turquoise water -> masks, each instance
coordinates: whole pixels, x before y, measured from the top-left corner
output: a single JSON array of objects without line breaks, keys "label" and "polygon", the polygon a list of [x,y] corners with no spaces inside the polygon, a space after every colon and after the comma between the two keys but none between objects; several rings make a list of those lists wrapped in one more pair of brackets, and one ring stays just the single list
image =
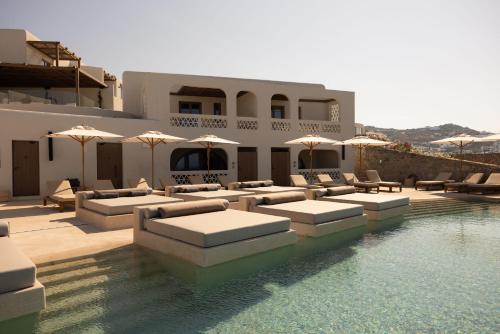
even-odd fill
[{"label": "turquoise water", "polygon": [[139,248],[129,247],[97,255],[40,266],[39,280],[47,287],[47,309],[38,316],[21,318],[0,325],[0,333],[25,331],[73,333],[77,332],[96,333],[189,333],[196,332],[219,333],[442,333],[500,333],[500,206],[479,204],[446,204],[452,208],[415,208],[404,220],[388,222],[382,231],[369,233],[363,229],[352,230],[332,237],[317,239],[305,239],[295,246],[211,268],[201,269]]}]

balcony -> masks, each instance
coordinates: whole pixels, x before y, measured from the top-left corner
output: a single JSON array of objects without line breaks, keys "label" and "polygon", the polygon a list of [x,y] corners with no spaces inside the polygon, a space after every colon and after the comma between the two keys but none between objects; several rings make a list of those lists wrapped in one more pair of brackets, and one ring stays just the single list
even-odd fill
[{"label": "balcony", "polygon": [[227,128],[227,116],[205,115],[198,115],[188,114],[190,115],[182,114],[173,114],[170,118],[170,126],[174,127],[185,128],[214,128],[216,129]]},{"label": "balcony", "polygon": [[340,133],[341,127],[339,122],[328,121],[310,120],[299,120],[298,124],[300,132],[313,133]]},{"label": "balcony", "polygon": [[241,130],[250,130],[250,131],[254,130],[258,130],[258,122],[256,118],[250,117],[237,117],[237,128]]}]

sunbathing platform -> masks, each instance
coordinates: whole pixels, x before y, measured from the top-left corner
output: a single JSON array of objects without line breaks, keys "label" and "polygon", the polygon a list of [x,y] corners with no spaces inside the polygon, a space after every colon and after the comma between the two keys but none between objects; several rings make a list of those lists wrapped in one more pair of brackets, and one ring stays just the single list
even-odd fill
[{"label": "sunbathing platform", "polygon": [[272,180],[266,180],[262,181],[254,181],[236,182],[232,182],[228,184],[228,190],[235,190],[244,191],[248,193],[261,194],[274,193],[292,191],[304,191],[308,188],[303,187],[281,186],[276,186]]},{"label": "sunbathing platform", "polygon": [[190,185],[180,185],[167,187],[165,190],[166,196],[172,197],[186,201],[195,201],[211,199],[224,199],[228,201],[230,209],[240,209],[239,200],[240,196],[248,195],[249,193],[245,191],[233,190],[223,190],[220,184],[192,184]]}]

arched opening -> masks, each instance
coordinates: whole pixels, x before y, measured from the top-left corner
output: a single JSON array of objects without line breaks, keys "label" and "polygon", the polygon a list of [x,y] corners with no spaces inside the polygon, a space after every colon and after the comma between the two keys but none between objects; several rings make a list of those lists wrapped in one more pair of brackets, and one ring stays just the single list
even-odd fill
[{"label": "arched opening", "polygon": [[[339,159],[337,150],[314,150],[313,155],[313,169],[327,169],[338,168],[339,164]],[[305,149],[300,152],[298,158],[298,169],[310,169],[310,161],[309,150]]]},{"label": "arched opening", "polygon": [[257,117],[257,98],[255,94],[251,92],[247,91],[240,91],[237,95],[237,117]]},{"label": "arched opening", "polygon": [[312,99],[304,98],[299,100],[299,119],[304,120],[315,120],[326,121],[339,122],[339,106],[338,102],[334,99]]},{"label": "arched opening", "polygon": [[285,95],[281,94],[276,94],[271,97],[271,118],[275,118],[280,119],[290,118],[289,104],[289,100],[288,99]]},{"label": "arched opening", "polygon": [[195,114],[214,115],[218,116],[223,115],[227,115],[226,108],[226,95],[223,90],[216,88],[197,87],[189,86],[178,86],[173,88],[170,94],[170,109],[172,113],[189,114]]},{"label": "arched opening", "polygon": [[[170,159],[170,167],[171,171],[202,171],[207,170],[207,150],[203,148],[177,148],[172,153]],[[211,150],[210,159],[210,170],[227,170],[227,161],[228,161],[226,152],[223,149],[217,148]]]}]

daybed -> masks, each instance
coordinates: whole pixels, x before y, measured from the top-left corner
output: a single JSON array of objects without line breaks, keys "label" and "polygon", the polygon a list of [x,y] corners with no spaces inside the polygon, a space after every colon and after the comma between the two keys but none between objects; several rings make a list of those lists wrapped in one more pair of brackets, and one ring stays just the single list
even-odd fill
[{"label": "daybed", "polygon": [[213,199],[189,202],[168,204],[161,206],[138,207],[134,209],[134,243],[154,250],[180,258],[204,267],[210,266],[292,244],[298,241],[295,232],[290,229],[290,219],[286,218],[229,209],[229,201],[221,199]]},{"label": "daybed", "polygon": [[393,187],[394,188],[399,188],[399,192],[403,191],[402,190],[402,184],[401,182],[387,181],[382,181],[380,177],[377,170],[368,170],[367,169],[366,174],[370,182],[373,182],[379,185],[379,189],[381,187],[385,187],[389,188],[389,192],[392,192]]},{"label": "daybed", "polygon": [[449,183],[454,181],[450,180],[452,173],[450,172],[440,172],[436,177],[434,180],[427,180],[417,181],[415,184],[415,190],[419,190],[417,189],[422,188],[425,190],[436,189],[444,189],[444,187],[445,183]]},{"label": "daybed", "polygon": [[464,179],[462,182],[448,182],[444,184],[444,191],[446,192],[456,190],[454,191],[462,192],[466,191],[468,185],[475,184],[479,184],[484,175],[484,173],[469,173]]},{"label": "daybed", "polygon": [[57,181],[47,181],[47,196],[44,197],[43,201],[43,205],[46,206],[48,201],[55,203],[59,206],[59,211],[63,212],[67,205],[74,206],[75,204],[75,195],[71,187],[69,180],[61,180]]},{"label": "daybed", "polygon": [[0,321],[38,312],[45,308],[45,289],[43,285],[36,280],[36,266],[27,256],[20,252],[9,237],[9,227],[7,223],[0,221]]},{"label": "daybed", "polygon": [[303,191],[307,190],[307,188],[284,186],[275,186],[273,180],[266,180],[262,181],[250,181],[236,182],[232,182],[228,184],[228,190],[239,190],[247,192],[251,192],[257,194],[273,193],[291,191]]},{"label": "daybed", "polygon": [[221,184],[196,184],[194,185],[180,185],[167,187],[165,188],[166,196],[183,199],[185,201],[194,201],[210,199],[224,199],[228,201],[231,209],[239,209],[239,196],[249,195],[248,191],[228,190],[222,189]]},{"label": "daybed", "polygon": [[291,218],[291,227],[300,235],[318,237],[349,229],[367,224],[367,217],[363,213],[363,206],[354,204],[334,203],[322,201],[308,200],[303,192],[293,192],[245,196],[239,198],[243,208],[248,211]]},{"label": "daybed", "polygon": [[324,201],[357,204],[364,206],[364,213],[367,214],[368,220],[381,220],[398,216],[400,216],[407,212],[409,208],[409,197],[405,196],[396,196],[379,194],[361,193],[356,193],[355,186],[343,186],[341,187],[337,187],[309,190],[306,193],[306,198]]},{"label": "daybed", "polygon": [[137,188],[133,189],[129,189],[106,190],[100,191],[89,191],[77,192],[76,197],[76,217],[103,230],[112,230],[130,228],[133,224],[133,208],[136,206],[151,205],[157,205],[175,202],[181,202],[181,199],[162,196],[156,196],[151,194],[151,189],[146,190]]}]

